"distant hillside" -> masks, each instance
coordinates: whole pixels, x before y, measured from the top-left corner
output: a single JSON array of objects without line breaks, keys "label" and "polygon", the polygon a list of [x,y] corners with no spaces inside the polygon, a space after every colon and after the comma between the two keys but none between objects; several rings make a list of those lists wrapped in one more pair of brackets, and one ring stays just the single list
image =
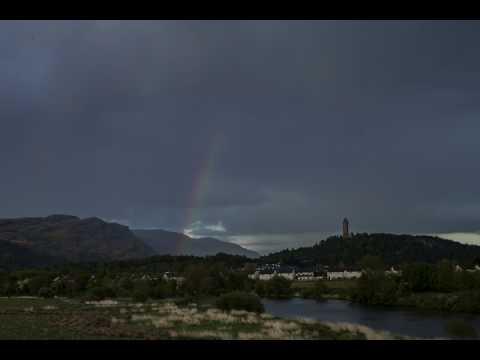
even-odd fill
[{"label": "distant hillside", "polygon": [[82,219],[75,216],[63,215],[52,215],[45,217],[38,217],[7,219],[0,219],[0,241],[3,247],[8,247],[10,255],[8,262],[19,262],[23,261],[41,264],[48,262],[52,259],[72,262],[93,261],[105,261],[147,257],[155,253],[132,233],[128,227],[114,223],[109,223],[95,217]]},{"label": "distant hillside", "polygon": [[5,241],[0,241],[0,270],[9,270],[21,268],[40,267],[50,266],[52,265],[61,264],[64,260],[45,255],[39,254],[29,249],[19,245]]},{"label": "distant hillside", "polygon": [[376,255],[381,257],[387,266],[411,262],[420,262],[435,263],[443,259],[449,259],[468,266],[480,258],[480,246],[462,244],[454,241],[442,239],[437,237],[387,234],[378,233],[376,234],[357,234],[347,239],[333,236],[311,247],[305,247],[292,250],[285,250],[265,256],[259,259],[263,262],[280,262],[291,265],[307,265],[320,264],[332,266],[357,266],[361,258],[366,255]]},{"label": "distant hillside", "polygon": [[134,234],[141,239],[154,250],[157,254],[162,255],[166,254],[175,255],[186,255],[201,256],[214,255],[218,253],[223,253],[233,255],[238,255],[253,258],[259,257],[258,253],[244,248],[236,244],[231,243],[208,237],[200,238],[191,238],[184,234],[162,230],[133,230]]}]

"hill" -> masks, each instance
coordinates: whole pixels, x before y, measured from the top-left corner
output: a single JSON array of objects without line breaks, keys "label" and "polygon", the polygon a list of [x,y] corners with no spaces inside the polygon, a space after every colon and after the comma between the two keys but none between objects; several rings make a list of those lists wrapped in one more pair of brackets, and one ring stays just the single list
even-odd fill
[{"label": "hill", "polygon": [[406,263],[416,262],[435,263],[443,259],[447,259],[469,266],[480,258],[480,246],[463,244],[453,241],[430,236],[399,235],[382,233],[370,234],[363,233],[354,235],[346,239],[336,236],[330,237],[311,247],[306,247],[290,250],[285,250],[262,257],[260,261],[264,263],[272,263],[277,262],[297,266],[318,264],[334,266],[356,267],[365,255],[375,255],[381,257],[386,265],[391,266]]},{"label": "hill", "polygon": [[233,255],[238,255],[253,258],[259,257],[258,253],[244,248],[236,244],[231,243],[208,237],[200,238],[192,238],[184,234],[162,230],[133,230],[134,234],[141,239],[154,250],[157,254],[162,255],[166,254],[173,255],[182,255],[203,256],[214,255],[218,253],[223,253]]},{"label": "hill", "polygon": [[11,270],[21,268],[43,267],[60,264],[64,261],[63,260],[51,256],[39,254],[29,249],[7,241],[0,241],[0,271],[5,270]]},{"label": "hill", "polygon": [[147,246],[130,231],[128,227],[119,224],[106,222],[96,217],[83,219],[68,215],[50,215],[52,216],[8,219],[0,219],[0,242],[3,248],[8,249],[9,256],[5,257],[10,262],[21,262],[21,258],[27,263],[42,265],[46,263],[62,261],[76,262],[91,261],[106,261],[146,257],[154,254],[153,250]]}]

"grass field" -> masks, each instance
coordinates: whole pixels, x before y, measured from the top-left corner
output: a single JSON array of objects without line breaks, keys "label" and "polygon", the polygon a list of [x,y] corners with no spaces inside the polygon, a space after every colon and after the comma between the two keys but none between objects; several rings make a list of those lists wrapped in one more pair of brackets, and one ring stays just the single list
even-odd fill
[{"label": "grass field", "polygon": [[258,314],[241,311],[223,312],[213,308],[205,309],[194,304],[180,308],[172,302],[162,301],[142,304],[125,301],[109,301],[85,303],[77,300],[59,299],[0,298],[0,339],[179,339],[356,339],[376,337],[364,329],[320,323],[308,320],[287,320],[275,318],[268,314]]},{"label": "grass field", "polygon": [[[356,279],[347,279],[343,280],[325,280],[324,283],[330,291],[341,290],[348,290],[355,286],[355,285],[357,281]],[[296,281],[293,283],[293,287],[299,289],[313,286],[315,283],[315,281]]]},{"label": "grass field", "polygon": [[[357,279],[343,279],[341,280],[325,280],[324,283],[327,288],[327,292],[324,297],[326,298],[339,299],[349,299],[349,291],[356,285]],[[312,287],[315,283],[315,281],[296,281],[292,284],[293,288],[299,291],[306,288]]]}]

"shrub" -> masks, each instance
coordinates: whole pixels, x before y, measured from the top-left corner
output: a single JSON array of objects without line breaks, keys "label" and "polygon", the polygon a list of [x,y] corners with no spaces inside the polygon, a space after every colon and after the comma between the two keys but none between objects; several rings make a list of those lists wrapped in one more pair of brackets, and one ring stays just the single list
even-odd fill
[{"label": "shrub", "polygon": [[294,292],[292,285],[292,281],[285,278],[278,276],[276,276],[271,279],[263,282],[262,283],[258,282],[255,288],[256,291],[259,296],[275,299],[287,299],[292,297]]},{"label": "shrub", "polygon": [[400,285],[398,284],[396,279],[388,276],[380,272],[367,271],[361,276],[356,285],[350,292],[350,296],[353,301],[368,304],[393,304],[403,291]]},{"label": "shrub", "polygon": [[[133,300],[137,302],[143,302],[147,301],[148,298],[153,297],[154,293],[153,285],[146,281],[142,280],[141,281],[137,281],[134,285],[134,289],[132,295]],[[156,294],[159,295],[161,294]]]},{"label": "shrub", "polygon": [[255,284],[254,290],[257,295],[261,297],[265,297],[266,292],[265,289],[265,282],[260,280],[257,280]]},{"label": "shrub", "polygon": [[463,338],[477,338],[477,332],[475,328],[469,323],[464,320],[460,319],[453,319],[448,321],[446,325],[446,329],[449,334],[454,337]]},{"label": "shrub", "polygon": [[138,290],[135,290],[132,297],[133,301],[138,302],[146,302],[148,299],[148,295],[146,292],[136,289]]},{"label": "shrub", "polygon": [[261,313],[264,312],[264,307],[259,297],[253,294],[239,291],[235,291],[223,295],[218,299],[216,303],[216,307],[220,309],[225,311],[238,310],[243,310],[251,312]]},{"label": "shrub", "polygon": [[323,300],[325,295],[327,291],[327,287],[323,281],[316,281],[312,287],[302,289],[301,292],[301,296],[304,298],[319,300]]},{"label": "shrub", "polygon": [[39,297],[48,298],[54,297],[53,296],[53,291],[48,287],[43,287],[39,289],[38,294]]},{"label": "shrub", "polygon": [[103,300],[109,298],[114,298],[115,296],[115,292],[110,288],[109,287],[97,286],[98,287],[94,287],[88,291],[87,295],[87,299],[97,301]]}]

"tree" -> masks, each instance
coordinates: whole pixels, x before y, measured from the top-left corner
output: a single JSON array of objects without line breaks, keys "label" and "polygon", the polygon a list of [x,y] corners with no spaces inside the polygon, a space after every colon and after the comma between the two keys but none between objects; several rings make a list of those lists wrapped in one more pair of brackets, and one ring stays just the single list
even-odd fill
[{"label": "tree", "polygon": [[254,263],[248,263],[244,265],[244,270],[247,274],[251,274],[255,273],[256,269],[256,264]]},{"label": "tree", "polygon": [[386,276],[383,272],[366,271],[358,280],[355,287],[351,290],[351,297],[353,301],[368,304],[393,304],[401,294],[402,290],[398,279],[390,276]]},{"label": "tree", "polygon": [[135,282],[134,286],[133,295],[132,297],[134,301],[139,302],[144,302],[150,297],[152,297],[153,293],[154,293],[153,288],[149,282],[144,280],[140,280],[140,281]]},{"label": "tree", "polygon": [[408,287],[411,291],[415,292],[432,291],[435,287],[435,270],[433,266],[429,264],[415,263],[417,264],[413,264],[407,265],[402,269],[402,279],[406,282]]},{"label": "tree", "polygon": [[47,287],[43,286],[45,287],[40,288],[38,292],[38,296],[41,297],[45,298],[49,298],[53,297],[53,293],[51,289],[52,288]]},{"label": "tree", "polygon": [[257,295],[261,297],[265,297],[266,295],[265,281],[258,280],[255,282],[254,291]]},{"label": "tree", "polygon": [[165,281],[161,280],[159,281],[154,281],[151,285],[150,294],[153,299],[162,299],[167,297],[170,295],[168,286],[169,284]]},{"label": "tree", "polygon": [[184,280],[182,284],[182,290],[186,295],[195,297],[211,293],[213,290],[213,282],[209,277],[209,271],[205,265],[191,265],[185,272]]},{"label": "tree", "polygon": [[139,289],[135,289],[132,297],[133,301],[138,302],[146,302],[148,299],[148,293],[144,290]]},{"label": "tree", "polygon": [[324,300],[324,295],[327,293],[328,289],[324,282],[325,281],[320,280],[315,282],[313,286],[308,288],[304,288],[301,292],[302,297],[310,299],[320,300]]},{"label": "tree", "polygon": [[377,271],[381,271],[385,269],[385,266],[383,260],[378,256],[369,255],[365,255],[359,262],[360,265],[362,269],[366,270]]},{"label": "tree", "polygon": [[466,338],[475,339],[478,335],[476,329],[469,323],[462,319],[453,319],[448,321],[446,325],[446,329],[448,333],[452,336],[456,338]]},{"label": "tree", "polygon": [[234,291],[220,296],[216,303],[216,307],[220,309],[225,311],[238,310],[243,310],[251,312],[255,312],[259,313],[264,312],[264,307],[259,297],[254,294],[238,291]]},{"label": "tree", "polygon": [[451,261],[447,260],[443,260],[438,263],[436,270],[436,281],[435,286],[436,290],[444,292],[449,292],[454,291],[455,287],[455,266]]},{"label": "tree", "polygon": [[109,298],[114,298],[115,296],[115,292],[111,288],[103,286],[96,286],[88,291],[87,296],[88,299],[97,301],[102,300]]},{"label": "tree", "polygon": [[290,298],[293,294],[292,281],[282,277],[278,276],[274,276],[273,278],[264,282],[263,287],[260,291],[264,294],[258,294],[259,296],[263,296],[268,298],[279,299],[286,299]]}]

